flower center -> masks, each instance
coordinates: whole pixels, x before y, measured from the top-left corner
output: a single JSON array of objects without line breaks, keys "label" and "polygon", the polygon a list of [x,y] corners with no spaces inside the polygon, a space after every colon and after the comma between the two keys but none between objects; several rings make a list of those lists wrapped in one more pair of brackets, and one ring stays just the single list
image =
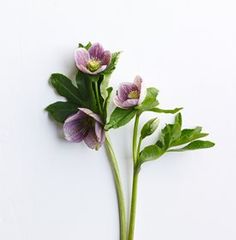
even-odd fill
[{"label": "flower center", "polygon": [[101,62],[100,61],[95,59],[90,59],[92,60],[89,60],[87,64],[87,68],[92,72],[96,71],[97,70],[101,67]]},{"label": "flower center", "polygon": [[131,91],[128,95],[128,98],[131,99],[138,99],[139,97],[139,92],[137,90],[133,90],[135,91]]}]

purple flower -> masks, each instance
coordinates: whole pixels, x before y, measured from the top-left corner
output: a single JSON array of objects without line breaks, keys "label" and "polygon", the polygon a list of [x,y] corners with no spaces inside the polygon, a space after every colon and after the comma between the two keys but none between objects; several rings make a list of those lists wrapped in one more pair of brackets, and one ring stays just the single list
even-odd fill
[{"label": "purple flower", "polygon": [[103,47],[98,43],[94,43],[88,50],[84,48],[80,48],[76,49],[74,57],[75,57],[75,62],[78,69],[83,72],[86,73],[93,75],[97,74],[105,70],[110,63],[111,59],[111,52],[109,51],[104,51]]},{"label": "purple flower", "polygon": [[65,122],[63,127],[64,133],[66,140],[70,141],[71,142],[81,142],[83,139],[85,143],[86,143],[89,148],[98,150],[103,143],[104,143],[105,137],[105,132],[103,128],[103,124],[99,116],[90,110],[86,108],[79,108],[79,112],[67,118]]},{"label": "purple flower", "polygon": [[135,83],[122,83],[118,89],[116,97],[114,98],[114,102],[116,106],[120,108],[127,109],[138,105],[140,97],[141,90],[141,86],[142,80],[140,76],[136,76],[134,82]]}]

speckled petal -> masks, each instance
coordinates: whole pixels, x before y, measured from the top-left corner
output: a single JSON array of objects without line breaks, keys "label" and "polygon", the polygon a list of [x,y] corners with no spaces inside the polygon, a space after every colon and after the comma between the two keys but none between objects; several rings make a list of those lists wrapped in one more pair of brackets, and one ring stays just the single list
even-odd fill
[{"label": "speckled petal", "polygon": [[104,51],[101,61],[102,63],[102,65],[109,65],[112,57],[112,55],[110,51]]},{"label": "speckled petal", "polygon": [[83,112],[85,114],[91,117],[96,121],[102,124],[102,121],[99,115],[96,114],[89,109],[85,108],[79,108],[79,110]]},{"label": "speckled petal", "polygon": [[101,44],[97,43],[94,43],[89,49],[88,51],[90,55],[90,58],[92,58],[101,60],[103,56],[104,52],[104,50]]},{"label": "speckled petal", "polygon": [[80,112],[77,113],[67,118],[63,126],[64,136],[65,134],[65,139],[71,142],[80,142],[84,139],[87,134],[88,131],[87,126],[85,123],[87,116],[86,114],[80,111]]},{"label": "speckled petal", "polygon": [[101,144],[98,142],[96,134],[94,129],[90,129],[87,135],[84,139],[84,141],[89,148],[98,150],[100,148]]},{"label": "speckled petal", "polygon": [[82,48],[78,48],[75,50],[74,57],[77,68],[78,66],[78,69],[81,64],[83,66],[86,67],[88,62],[90,58],[89,55],[89,53],[86,49]]},{"label": "speckled petal", "polygon": [[134,80],[134,83],[137,87],[139,91],[140,92],[141,92],[142,78],[138,75],[137,75]]}]

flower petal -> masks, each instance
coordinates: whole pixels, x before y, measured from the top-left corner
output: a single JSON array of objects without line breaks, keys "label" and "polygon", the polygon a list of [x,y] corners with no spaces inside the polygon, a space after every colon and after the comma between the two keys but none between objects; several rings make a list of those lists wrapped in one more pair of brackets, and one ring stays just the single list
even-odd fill
[{"label": "flower petal", "polygon": [[90,55],[90,58],[92,58],[101,60],[104,53],[104,50],[101,44],[99,43],[94,43],[89,49],[88,51]]},{"label": "flower petal", "polygon": [[84,139],[84,141],[89,148],[98,150],[100,148],[101,144],[98,142],[96,134],[94,129],[90,129],[87,135]]},{"label": "flower petal", "polygon": [[102,65],[109,65],[112,57],[112,55],[110,51],[104,51],[101,61],[102,63]]},{"label": "flower petal", "polygon": [[139,91],[140,93],[141,91],[142,78],[138,75],[137,75],[134,80],[134,83],[137,87]]},{"label": "flower petal", "polygon": [[127,82],[121,84],[120,85],[117,92],[118,98],[122,101],[124,101],[128,99],[128,94],[132,91],[138,90],[137,86],[135,84]]},{"label": "flower petal", "polygon": [[74,56],[75,62],[77,67],[79,68],[80,64],[81,65],[86,67],[88,60],[89,62],[90,56],[89,58],[89,53],[86,49],[82,48],[77,48],[75,51]]},{"label": "flower petal", "polygon": [[126,109],[129,108],[133,107],[138,105],[139,101],[139,99],[129,99],[125,101],[122,103],[122,108]]},{"label": "flower petal", "polygon": [[99,115],[96,114],[89,109],[85,108],[79,108],[79,110],[83,112],[85,114],[91,117],[96,121],[102,124],[102,121]]},{"label": "flower petal", "polygon": [[105,132],[101,124],[97,122],[95,122],[95,131],[97,138],[98,142],[101,144],[103,144],[105,140]]},{"label": "flower petal", "polygon": [[71,142],[81,142],[87,134],[88,130],[86,122],[87,115],[81,111],[67,118],[63,126],[63,129],[66,140],[70,141]]}]

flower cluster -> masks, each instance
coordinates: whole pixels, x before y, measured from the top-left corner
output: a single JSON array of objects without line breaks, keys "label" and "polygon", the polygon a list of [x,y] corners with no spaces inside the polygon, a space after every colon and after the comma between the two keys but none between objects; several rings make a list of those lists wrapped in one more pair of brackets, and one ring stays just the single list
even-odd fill
[{"label": "flower cluster", "polygon": [[[150,161],[158,159],[165,154],[172,152],[180,152],[214,147],[214,142],[200,140],[209,134],[202,132],[202,127],[196,127],[192,129],[182,127],[182,116],[180,112],[182,108],[166,109],[159,108],[158,91],[155,87],[150,87],[144,90],[142,88],[142,77],[136,76],[133,82],[125,82],[120,84],[112,101],[111,100],[113,88],[109,86],[109,80],[112,73],[115,70],[120,52],[112,52],[104,49],[101,44],[97,43],[93,44],[89,43],[85,45],[80,44],[75,51],[74,56],[75,64],[78,70],[74,81],[59,73],[55,73],[51,75],[50,82],[60,96],[65,97],[65,101],[59,101],[49,105],[46,109],[54,120],[62,124],[65,138],[70,142],[78,143],[84,141],[87,146],[92,149],[98,150],[104,144],[110,161],[116,189],[120,222],[120,240],[133,240],[134,236],[134,227],[138,180],[138,176],[142,165]],[[119,165],[116,159],[114,151],[108,135],[109,130],[119,128],[124,126],[133,120],[135,118],[133,129],[132,151],[133,159],[133,188],[131,200],[131,208],[129,220],[129,228],[127,228],[126,215],[126,210],[119,170]],[[144,146],[143,138],[144,139],[155,133],[159,125],[159,114],[175,114],[173,122],[167,124],[160,131],[156,139],[152,144]],[[149,120],[142,126],[141,131],[139,129],[139,124],[140,116],[146,112],[151,112],[157,116]],[[115,107],[110,113],[109,108],[110,101]],[[143,100],[139,97],[145,92]]]}]

